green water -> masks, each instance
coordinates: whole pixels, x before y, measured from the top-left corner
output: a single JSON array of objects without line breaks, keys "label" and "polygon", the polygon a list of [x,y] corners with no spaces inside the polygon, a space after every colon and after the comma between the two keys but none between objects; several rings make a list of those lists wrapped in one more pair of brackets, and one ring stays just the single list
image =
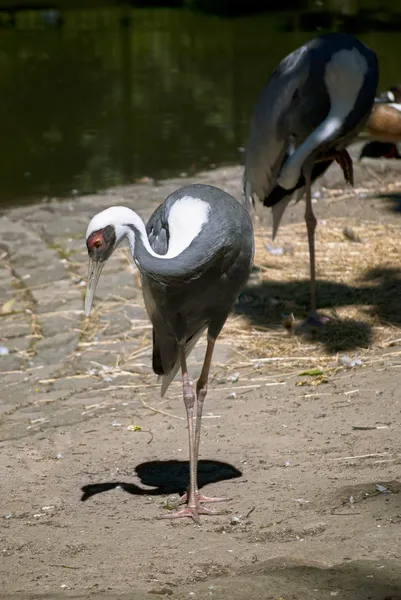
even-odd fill
[{"label": "green water", "polygon": [[[284,55],[315,35],[316,31],[301,31],[299,13],[271,13],[236,19],[225,19],[180,9],[128,9],[115,8],[62,11],[62,27],[41,11],[18,12],[11,24],[6,13],[0,13],[0,201],[2,205],[30,201],[39,197],[91,192],[109,186],[132,182],[141,177],[160,178],[198,171],[220,165],[242,162],[252,108],[256,95],[274,67]],[[381,70],[380,88],[384,88],[400,80],[401,36],[399,32],[372,31],[358,36],[378,52]]]}]

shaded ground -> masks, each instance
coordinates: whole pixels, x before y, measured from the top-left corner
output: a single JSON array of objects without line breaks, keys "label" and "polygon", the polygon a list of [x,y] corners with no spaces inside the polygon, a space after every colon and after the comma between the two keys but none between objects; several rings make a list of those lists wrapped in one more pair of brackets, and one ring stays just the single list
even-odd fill
[{"label": "shaded ground", "polygon": [[[200,484],[208,493],[231,496],[224,515],[203,518],[200,528],[189,521],[159,521],[155,517],[167,510],[166,500],[186,487],[187,439],[179,383],[175,383],[162,403],[150,365],[150,328],[143,309],[137,276],[122,250],[112,258],[99,285],[94,316],[86,321],[82,311],[87,258],[83,239],[89,217],[102,208],[121,201],[120,195],[145,218],[168,193],[186,182],[180,179],[155,186],[141,185],[60,203],[55,201],[5,212],[0,220],[1,342],[10,352],[0,357],[0,477],[3,485],[0,500],[0,599],[23,593],[25,598],[150,598],[154,595],[176,597],[291,600],[341,598],[385,600],[401,598],[401,520],[400,437],[401,337],[394,303],[390,313],[378,312],[365,344],[357,343],[347,349],[362,357],[362,365],[351,369],[339,367],[336,352],[320,340],[286,336],[279,313],[260,329],[251,330],[267,347],[263,355],[240,345],[235,333],[240,317],[234,315],[218,347],[204,422],[201,449]],[[343,219],[345,209],[352,224],[370,231],[368,225],[399,228],[399,161],[375,162],[357,168],[356,191],[340,199],[335,191],[338,173],[334,168],[323,183],[331,188],[315,206],[319,219]],[[198,176],[197,180],[215,183],[239,196],[241,170],[233,168]],[[282,232],[301,239],[302,203],[286,212]],[[328,282],[320,297],[323,309],[330,304],[331,289],[344,283],[324,270],[318,276]],[[299,316],[307,293],[307,263],[303,278],[295,267]],[[281,302],[287,295],[285,279],[274,279],[274,297]],[[200,344],[193,356],[190,368],[195,377],[204,345]],[[314,376],[300,374],[321,364],[322,374]],[[378,255],[371,269],[392,259]],[[389,276],[397,294],[398,269]],[[288,350],[285,355],[276,350],[285,338]],[[389,336],[380,336],[374,328],[388,328]],[[354,292],[345,301],[352,306]]]}]

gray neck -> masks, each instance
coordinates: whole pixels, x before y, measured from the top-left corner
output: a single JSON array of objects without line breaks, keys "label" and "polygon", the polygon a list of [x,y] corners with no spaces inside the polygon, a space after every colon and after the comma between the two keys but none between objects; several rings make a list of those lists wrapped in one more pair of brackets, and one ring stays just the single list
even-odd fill
[{"label": "gray neck", "polygon": [[134,235],[134,245],[130,242],[131,250],[134,260],[142,275],[164,285],[175,285],[185,283],[198,278],[207,270],[213,266],[225,254],[224,239],[216,240],[216,244],[206,244],[205,236],[205,232],[201,232],[183,252],[174,258],[165,258],[161,255],[157,255],[148,250],[149,242],[143,240],[143,233],[132,223],[126,225]]}]

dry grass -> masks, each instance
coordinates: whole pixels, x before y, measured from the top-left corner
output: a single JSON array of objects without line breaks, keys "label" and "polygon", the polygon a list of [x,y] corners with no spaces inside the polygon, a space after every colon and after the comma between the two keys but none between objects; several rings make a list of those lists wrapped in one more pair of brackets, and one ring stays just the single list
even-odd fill
[{"label": "dry grass", "polygon": [[[317,286],[320,312],[330,317],[330,323],[313,331],[302,326],[309,304],[309,254],[305,227],[303,222],[282,227],[275,244],[271,243],[269,234],[264,228],[256,227],[255,234],[256,249],[255,260],[255,271],[236,308],[236,312],[244,314],[231,317],[221,337],[235,342],[236,349],[246,359],[276,359],[281,363],[301,364],[307,359],[312,365],[333,363],[339,352],[365,355],[378,348],[396,344],[401,336],[401,306],[400,302],[401,280],[400,226],[382,225],[375,222],[365,222],[352,230],[355,236],[361,239],[362,243],[353,242],[343,233],[348,224],[346,219],[331,219],[329,225],[319,224],[316,234]],[[284,326],[292,313],[295,318],[291,334]],[[275,255],[268,251],[269,247],[284,249],[284,254]]]}]

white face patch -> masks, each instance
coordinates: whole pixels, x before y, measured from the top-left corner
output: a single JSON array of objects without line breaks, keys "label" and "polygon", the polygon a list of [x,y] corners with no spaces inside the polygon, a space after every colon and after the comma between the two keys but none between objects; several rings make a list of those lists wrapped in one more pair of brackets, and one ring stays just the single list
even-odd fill
[{"label": "white face patch", "polygon": [[333,54],[325,69],[324,80],[331,102],[331,106],[328,116],[304,142],[289,159],[278,180],[279,185],[285,189],[292,189],[298,181],[302,167],[309,155],[325,141],[330,139],[340,128],[348,115],[354,107],[368,69],[367,61],[357,49],[353,48],[352,50],[341,50]]},{"label": "white face patch", "polygon": [[121,206],[112,206],[96,214],[91,220],[87,228],[86,237],[87,238],[95,231],[100,230],[110,225],[114,225],[116,229],[123,224],[132,220],[133,211],[127,207]]},{"label": "white face patch", "polygon": [[210,205],[201,199],[190,196],[185,196],[174,203],[171,209],[168,217],[169,233],[170,238],[168,251],[163,258],[174,258],[183,252],[199,234],[204,224],[208,221],[210,210]]},{"label": "white face patch", "polygon": [[88,226],[86,234],[86,239],[95,231],[101,230],[109,225],[113,225],[115,229],[117,244],[121,238],[127,235],[126,224],[129,223],[133,223],[140,228],[142,222],[142,229],[144,229],[144,225],[138,215],[133,211],[127,207],[121,206],[112,206],[96,214],[91,220]]}]

